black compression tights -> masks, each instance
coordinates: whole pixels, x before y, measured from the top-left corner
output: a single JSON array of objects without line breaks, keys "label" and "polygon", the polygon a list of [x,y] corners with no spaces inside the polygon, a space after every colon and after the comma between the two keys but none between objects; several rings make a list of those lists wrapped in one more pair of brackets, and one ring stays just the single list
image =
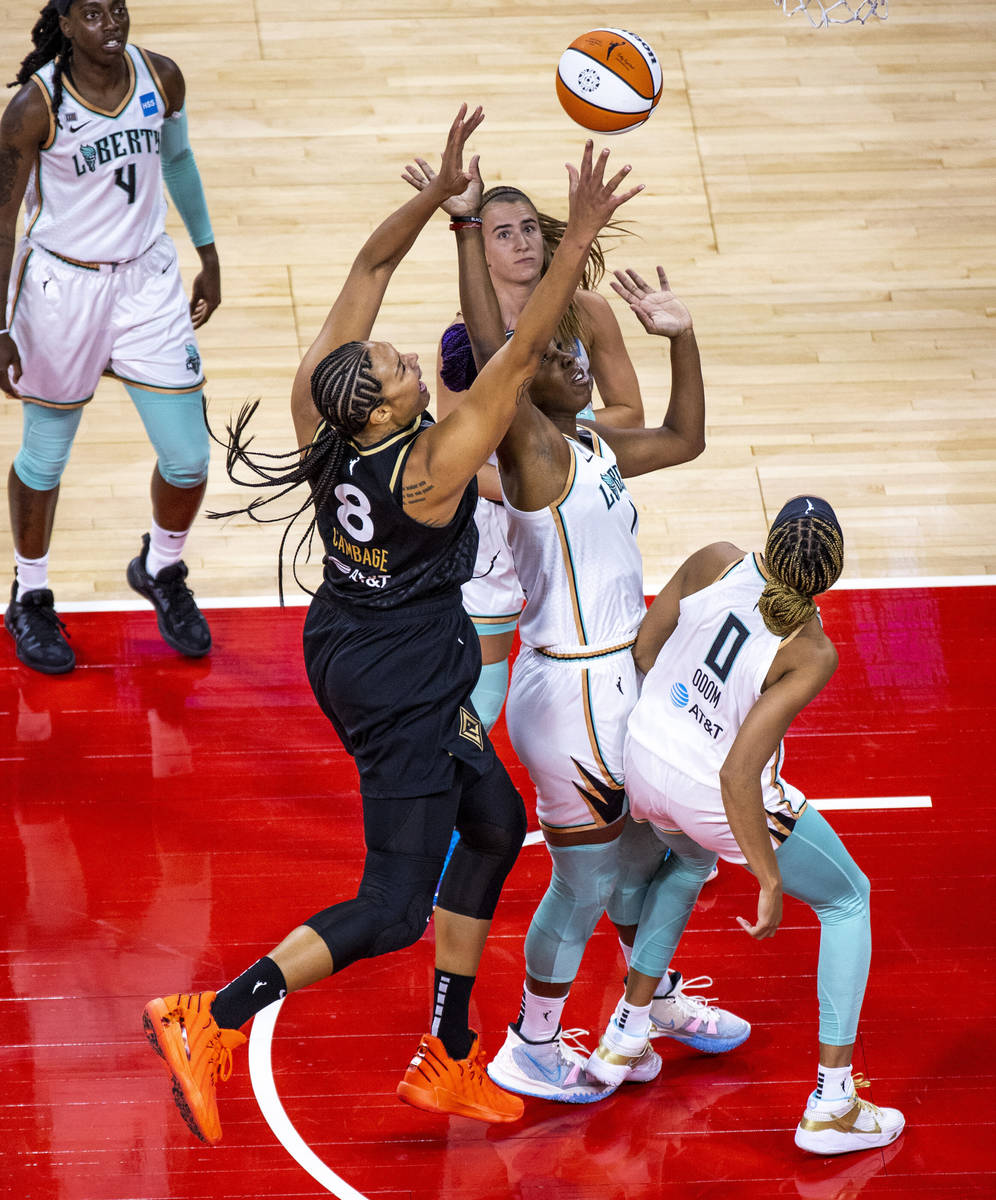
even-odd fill
[{"label": "black compression tights", "polygon": [[422,935],[432,912],[433,900],[454,827],[462,835],[439,888],[439,906],[457,914],[488,921],[493,915],[502,886],[516,858],[526,832],[525,807],[502,765],[498,761],[485,777],[464,779],[448,791],[420,798],[364,799],[364,828],[367,850],[363,876],[355,899],[336,904],[305,921],[327,944],[336,972],[360,959],[378,956],[415,943]]}]

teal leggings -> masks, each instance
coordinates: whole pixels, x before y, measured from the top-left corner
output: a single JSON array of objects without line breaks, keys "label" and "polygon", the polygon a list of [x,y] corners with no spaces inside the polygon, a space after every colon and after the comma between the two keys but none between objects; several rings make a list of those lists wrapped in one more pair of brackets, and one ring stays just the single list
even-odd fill
[{"label": "teal leggings", "polygon": [[[821,929],[817,981],[820,1017],[819,1040],[826,1045],[850,1045],[855,1039],[871,956],[869,882],[851,858],[829,823],[810,805],[776,853],[785,893],[807,903],[819,918]],[[633,968],[651,977],[661,976],[670,963],[702,885],[717,857],[683,834],[658,832],[656,836],[672,850],[646,889],[632,960]],[[614,904],[609,905],[610,916],[614,916]]]},{"label": "teal leggings", "polygon": [[[207,477],[210,454],[210,443],[203,411],[202,392],[187,393],[155,392],[133,384],[125,384],[137,409],[156,452],[160,475],[168,483],[179,488],[192,488],[200,485]],[[69,459],[71,448],[81,420],[82,408],[63,409],[25,402],[23,406],[23,430],[21,447],[13,462],[18,478],[28,487],[40,491],[49,491],[58,485]]]}]

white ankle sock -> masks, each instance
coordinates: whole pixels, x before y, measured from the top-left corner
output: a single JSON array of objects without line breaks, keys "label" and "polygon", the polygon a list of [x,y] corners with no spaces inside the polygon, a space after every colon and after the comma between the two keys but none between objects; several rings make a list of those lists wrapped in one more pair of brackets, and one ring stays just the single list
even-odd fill
[{"label": "white ankle sock", "polygon": [[560,1025],[562,1013],[568,997],[554,998],[534,996],[524,984],[518,1024],[518,1031],[522,1037],[529,1041],[536,1042],[550,1041],[554,1038]]},{"label": "white ankle sock", "polygon": [[174,565],[181,560],[184,547],[189,531],[176,532],[165,530],[152,521],[150,528],[150,545],[146,562],[146,569],[149,575],[154,577],[165,567]]},{"label": "white ankle sock", "polygon": [[826,1067],[821,1064],[818,1069],[818,1077],[817,1086],[813,1096],[815,1102],[825,1106],[836,1105],[853,1094],[854,1090],[851,1072],[852,1068],[851,1064],[843,1067],[835,1068]]},{"label": "white ankle sock", "polygon": [[29,559],[22,556],[15,549],[15,575],[17,582],[17,591],[14,599],[19,601],[25,592],[43,589],[48,587],[48,554],[36,559]]},{"label": "white ankle sock", "polygon": [[623,997],[617,1004],[613,1019],[619,1029],[631,1037],[648,1037],[650,1032],[650,1013],[651,1005],[641,1006],[632,1005]]}]

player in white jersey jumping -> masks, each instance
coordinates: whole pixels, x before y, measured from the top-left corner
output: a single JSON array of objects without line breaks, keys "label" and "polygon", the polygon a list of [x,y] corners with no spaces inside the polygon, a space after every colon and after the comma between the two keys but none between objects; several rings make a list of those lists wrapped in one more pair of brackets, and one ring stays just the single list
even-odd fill
[{"label": "player in white jersey jumping", "polygon": [[[665,851],[648,830],[627,820],[621,758],[627,718],[637,696],[637,678],[630,651],[645,610],[641,560],[636,541],[637,515],[622,478],[691,460],[704,448],[704,394],[698,352],[690,316],[658,268],[660,290],[652,289],[633,272],[616,274],[615,290],[628,301],[648,332],[670,338],[672,391],[666,420],[657,429],[578,428],[578,415],[590,402],[591,381],[574,356],[551,345],[530,386],[531,404],[523,404],[497,452],[514,565],[526,598],[506,714],[512,745],[536,785],[538,817],[553,861],[552,882],[531,923],[526,942],[526,976],[520,1014],[488,1071],[506,1090],[569,1103],[597,1102],[614,1090],[586,1077],[583,1058],[562,1040],[560,1019],[587,941],[612,894],[625,954],[655,887],[666,886]],[[739,1018],[684,995],[677,970],[658,999],[659,1031],[714,1053],[730,1049],[748,1037],[750,1027]],[[458,240],[461,307],[477,364],[483,365],[504,342],[504,326],[480,238]],[[468,192],[443,204],[456,229],[475,221],[481,186],[475,160]],[[640,1065],[626,1073],[634,1082],[654,1079],[662,1064],[645,1037]],[[422,161],[405,175],[414,187],[424,186],[432,171]]]},{"label": "player in white jersey jumping", "polygon": [[[483,667],[474,695],[475,706],[489,731],[499,718],[508,688],[510,654],[523,599],[507,539],[507,517],[502,501],[495,458],[478,473],[479,497],[476,518],[479,534],[479,548],[473,576],[463,587],[464,603],[481,640]],[[478,210],[490,276],[499,302],[504,328],[510,336],[524,305],[544,274],[565,228],[564,222],[540,211],[521,189],[503,184],[484,190]],[[572,348],[585,374],[592,374],[603,406],[596,417],[606,425],[622,428],[641,427],[644,419],[639,384],[614,313],[606,300],[594,290],[604,271],[604,251],[596,238],[581,285],[557,328],[557,344]],[[441,418],[461,402],[477,373],[463,318],[459,316],[442,334],[437,373],[436,411]],[[590,403],[581,415],[593,417]]]},{"label": "player in white jersey jumping", "polygon": [[[48,580],[49,548],[60,482],[83,411],[103,373],[119,377],[133,399],[158,457],[151,482],[152,520],[140,553],[127,565],[128,584],[152,602],[164,641],[184,655],[197,658],[210,651],[211,634],[186,582],[182,550],[206,488],[210,444],[203,414],[201,359],[194,330],[205,323],[220,301],[219,263],[199,175],[188,141],[184,78],[174,61],[127,44],[130,17],[124,0],[50,0],[31,33],[35,48],[24,60],[15,81],[22,85],[0,119],[0,294],[6,296],[5,318],[0,325],[0,388],[23,401],[23,438],[9,475],[8,495],[15,554],[15,578],[4,622],[22,663],[47,674],[72,671],[76,658],[58,618]],[[180,279],[175,248],[165,231],[164,180],[203,264],[188,304]],[[26,232],[15,257],[15,230],[23,200]]]},{"label": "player in white jersey jumping", "polygon": [[[857,1099],[863,1080],[851,1073],[852,1050],[870,962],[869,884],[825,819],[780,777],[784,737],[793,719],[824,687],[837,667],[837,652],[824,631],[813,598],[833,586],[843,567],[843,536],[831,505],[816,496],[791,499],[774,518],[763,553],[749,555],[726,541],[709,545],[687,559],[655,600],[640,629],[634,650],[636,665],[645,675],[640,698],[630,716],[624,757],[626,786],[634,819],[650,822],[662,843],[670,847],[673,888],[657,891],[655,915],[638,933],[634,959],[649,938],[651,956],[666,964],[675,950],[702,883],[717,856],[746,866],[758,880],[757,921],[738,920],[746,932],[759,939],[774,936],[781,920],[783,892],[812,906],[822,924],[817,982],[820,1012],[818,1081],[795,1135],[797,1146],[820,1155],[881,1147],[897,1139],[905,1124],[902,1113]],[[630,970],[625,996],[586,1069],[600,1079],[615,1079],[619,1062],[640,1061],[658,978],[642,969]]]}]

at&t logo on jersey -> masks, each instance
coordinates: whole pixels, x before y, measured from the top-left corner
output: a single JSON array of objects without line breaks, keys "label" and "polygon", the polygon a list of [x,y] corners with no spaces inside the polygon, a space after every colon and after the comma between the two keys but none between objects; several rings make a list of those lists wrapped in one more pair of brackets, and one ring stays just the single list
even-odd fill
[{"label": "at&t logo on jersey", "polygon": [[672,686],[670,692],[671,701],[676,708],[685,708],[689,700],[689,693],[685,685],[679,682],[675,682]]}]

